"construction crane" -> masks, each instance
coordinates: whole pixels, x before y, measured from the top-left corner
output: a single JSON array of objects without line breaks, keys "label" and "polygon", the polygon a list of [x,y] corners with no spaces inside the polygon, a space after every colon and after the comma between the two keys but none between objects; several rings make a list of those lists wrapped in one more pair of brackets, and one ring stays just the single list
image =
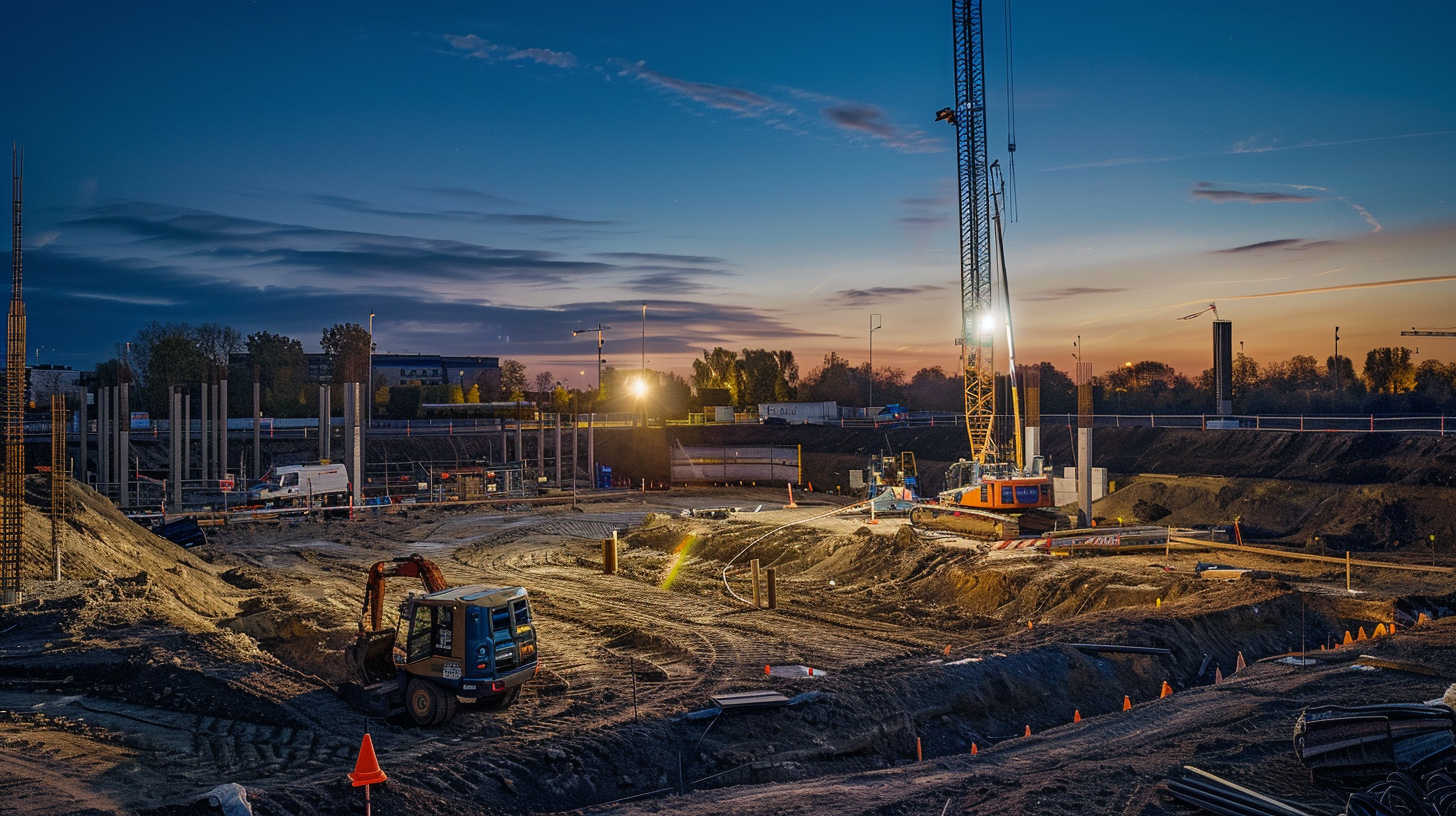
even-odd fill
[{"label": "construction crane", "polygon": [[[1002,204],[1008,200],[999,164],[988,159],[983,0],[952,0],[955,77],[955,106],[938,110],[935,120],[948,122],[956,128],[960,237],[961,322],[958,343],[962,350],[965,420],[971,458],[954,463],[947,473],[947,489],[939,495],[936,506],[922,505],[911,511],[912,523],[988,537],[1016,536],[1019,532],[1050,528],[1057,520],[1041,509],[1054,505],[1050,479],[1041,472],[1040,458],[1028,465],[1023,460],[1009,293],[1003,239]],[[1004,322],[1008,347],[1012,452],[998,451],[995,433],[995,332]],[[1008,115],[1008,152],[1014,151],[1014,136]],[[1000,276],[1000,309],[996,303],[996,271]],[[1010,105],[1010,68],[1008,64],[1008,110]],[[1008,10],[1007,36],[1009,53],[1010,31]]]}]

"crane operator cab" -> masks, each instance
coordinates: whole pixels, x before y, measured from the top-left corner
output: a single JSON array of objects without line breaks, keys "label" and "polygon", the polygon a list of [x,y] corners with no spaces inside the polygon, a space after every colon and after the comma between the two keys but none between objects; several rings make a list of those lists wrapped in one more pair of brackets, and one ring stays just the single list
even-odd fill
[{"label": "crane operator cab", "polygon": [[518,698],[522,686],[535,675],[539,664],[535,627],[527,591],[521,587],[502,588],[474,585],[447,588],[425,594],[412,594],[401,604],[398,628],[362,632],[349,650],[349,661],[362,682],[341,690],[358,707],[375,716],[406,714],[417,725],[437,725],[452,719],[460,702],[477,703],[496,709],[511,705]]}]

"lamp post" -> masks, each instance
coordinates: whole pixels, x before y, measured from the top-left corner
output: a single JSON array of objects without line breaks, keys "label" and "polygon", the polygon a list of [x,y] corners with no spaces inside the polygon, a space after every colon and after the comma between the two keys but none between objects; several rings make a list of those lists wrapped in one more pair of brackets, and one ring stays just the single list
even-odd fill
[{"label": "lamp post", "polygon": [[374,347],[373,336],[373,325],[375,314],[372,310],[369,314],[368,327],[368,338],[369,342],[368,357],[367,387],[368,391],[366,415],[366,427],[372,427],[372,411],[375,398],[372,386],[372,378],[373,364],[372,360]]},{"label": "lamp post", "polygon": [[877,330],[881,328],[881,315],[877,313],[872,313],[869,317],[869,330],[868,334],[869,340],[868,358],[867,393],[867,408],[872,406],[873,400],[873,379],[874,375],[873,368],[873,333]]}]

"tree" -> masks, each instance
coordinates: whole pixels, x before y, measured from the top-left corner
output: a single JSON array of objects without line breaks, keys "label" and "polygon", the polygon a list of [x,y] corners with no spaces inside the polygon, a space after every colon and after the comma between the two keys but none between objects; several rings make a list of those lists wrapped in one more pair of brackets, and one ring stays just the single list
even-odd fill
[{"label": "tree", "polygon": [[549,371],[539,371],[534,378],[534,392],[539,403],[548,400],[555,380],[553,374]]},{"label": "tree", "polygon": [[333,373],[332,379],[334,383],[367,382],[372,348],[368,331],[357,323],[340,323],[325,329],[321,337],[320,344],[331,365]]},{"label": "tree", "polygon": [[1289,386],[1296,388],[1314,388],[1320,386],[1321,376],[1316,358],[1310,355],[1295,355],[1289,361],[1285,369],[1286,376]]},{"label": "tree", "polygon": [[1259,368],[1257,362],[1240,351],[1234,358],[1232,370],[1233,397],[1240,397],[1252,391],[1259,384]]},{"label": "tree", "polygon": [[866,367],[851,367],[847,359],[834,352],[825,355],[822,365],[810,373],[804,383],[804,390],[812,401],[833,401],[847,405],[857,404],[864,399]]},{"label": "tree", "polygon": [[462,404],[465,402],[463,390],[459,384],[449,384],[448,402],[452,404]]},{"label": "tree", "polygon": [[1350,388],[1356,381],[1352,360],[1347,356],[1339,354],[1338,358],[1334,356],[1327,357],[1326,364],[1326,376],[1330,381],[1331,388],[1337,385],[1341,388]]},{"label": "tree", "polygon": [[1415,385],[1415,369],[1411,362],[1411,350],[1404,347],[1378,347],[1367,352],[1364,367],[1364,377],[1371,391],[1378,393],[1391,394],[1404,393],[1413,389]]},{"label": "tree", "polygon": [[196,329],[186,324],[164,324],[152,322],[139,331],[131,344],[131,368],[140,387],[140,403],[160,415],[169,410],[168,393],[172,386],[194,383],[206,378],[209,361],[197,339]]},{"label": "tree", "polygon": [[422,400],[422,387],[417,385],[406,385],[389,388],[387,411],[391,417],[406,419],[417,418]]},{"label": "tree", "polygon": [[787,363],[793,367],[793,376],[797,379],[797,366],[793,363],[792,352],[777,352],[764,349],[744,349],[737,365],[743,390],[739,397],[739,404],[746,406],[786,399],[791,392],[787,373],[783,367],[787,354]]},{"label": "tree", "polygon": [[[260,331],[249,335],[245,343],[250,361],[257,373],[264,413],[270,416],[286,416],[302,409],[304,384],[307,378],[307,362],[300,340],[266,331]],[[251,380],[251,371],[245,374]]]},{"label": "tree", "polygon": [[243,345],[241,334],[233,328],[209,322],[196,327],[193,332],[197,347],[210,363],[219,366],[227,366],[232,354],[241,350]]},{"label": "tree", "polygon": [[525,399],[525,390],[527,386],[526,369],[524,364],[516,360],[506,359],[500,363],[500,385],[501,395],[503,399],[518,401]]},{"label": "tree", "polygon": [[481,396],[479,384],[473,384],[465,395],[464,402],[472,404],[479,404],[481,401]]},{"label": "tree", "polygon": [[940,366],[922,368],[914,373],[906,389],[906,401],[910,407],[916,410],[945,411],[957,411],[963,409],[963,391],[960,377],[952,377],[946,374]]},{"label": "tree", "polygon": [[742,376],[736,354],[728,348],[716,347],[711,352],[703,350],[702,359],[693,361],[692,387],[701,393],[702,389],[726,389],[729,393],[731,404],[740,404],[743,389]]}]

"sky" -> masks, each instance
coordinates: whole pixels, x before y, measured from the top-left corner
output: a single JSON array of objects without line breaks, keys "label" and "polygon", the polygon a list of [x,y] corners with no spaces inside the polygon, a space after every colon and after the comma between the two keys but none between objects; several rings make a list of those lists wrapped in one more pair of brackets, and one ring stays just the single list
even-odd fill
[{"label": "sky", "polygon": [[[607,364],[635,369],[644,351],[649,367],[686,370],[692,357],[713,346],[793,348],[805,374],[830,350],[863,361],[871,313],[883,316],[874,340],[875,365],[956,367],[960,303],[954,133],[934,112],[954,103],[948,2],[644,3],[81,3],[60,1],[11,8],[0,131],[25,146],[25,282],[34,359],[88,368],[150,321],[218,322],[291,334],[315,351],[322,328],[337,322],[373,323],[379,351],[502,355],[582,386],[594,379],[594,343],[570,330],[607,324]],[[1016,4],[1012,10],[1014,108],[1007,96],[1005,3],[986,3],[990,154],[1008,168],[1008,110],[1014,110],[1016,218],[1005,231],[1018,360],[1071,365],[1074,340],[1097,369],[1160,358],[1194,375],[1211,364],[1209,317],[1177,320],[1214,302],[1246,352],[1262,361],[1327,354],[1337,324],[1345,354],[1401,342],[1400,329],[1456,327],[1456,70],[1447,39],[1456,19],[1450,4],[1226,3],[1191,7],[1161,2]],[[1420,338],[1418,357],[1456,358],[1456,339]]]}]

